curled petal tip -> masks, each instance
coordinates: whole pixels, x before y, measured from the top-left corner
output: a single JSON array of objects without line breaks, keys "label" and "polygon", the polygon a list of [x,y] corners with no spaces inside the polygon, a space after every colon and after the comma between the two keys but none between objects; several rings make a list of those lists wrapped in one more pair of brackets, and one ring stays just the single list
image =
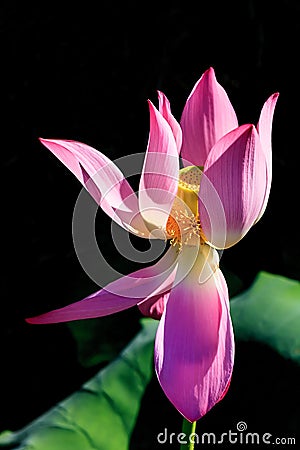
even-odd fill
[{"label": "curled petal tip", "polygon": [[108,215],[122,227],[125,228],[137,219],[139,223],[136,222],[135,227],[144,234],[148,232],[139,213],[138,202],[136,195],[120,170],[112,161],[103,154],[95,149],[83,143],[71,140],[49,139],[40,139],[41,143],[53,153],[76,177],[83,185],[94,199]]},{"label": "curled petal tip", "polygon": [[273,99],[277,99],[279,97],[280,93],[278,92],[273,92],[275,93],[271,94],[270,98]]}]

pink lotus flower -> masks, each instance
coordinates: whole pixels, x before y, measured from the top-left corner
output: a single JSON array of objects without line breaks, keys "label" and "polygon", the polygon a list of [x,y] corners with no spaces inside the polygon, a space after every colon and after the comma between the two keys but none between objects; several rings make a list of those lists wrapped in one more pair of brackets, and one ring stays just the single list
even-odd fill
[{"label": "pink lotus flower", "polygon": [[[236,244],[261,217],[267,204],[271,183],[271,132],[273,115],[278,93],[273,94],[263,106],[257,127],[251,124],[239,126],[234,110],[224,89],[217,83],[213,69],[209,68],[202,76],[193,89],[184,108],[180,125],[172,115],[169,102],[164,94],[159,92],[159,111],[150,103],[150,134],[137,196],[116,165],[101,153],[82,143],[73,141],[41,139],[42,143],[72,171],[106,213],[123,228],[144,238],[165,238],[170,240],[169,249],[157,263],[121,278],[81,301],[27,320],[34,324],[53,323],[104,316],[137,305],[143,314],[160,319],[155,342],[155,367],[158,378],[164,392],[180,413],[190,421],[198,420],[224,396],[230,383],[234,361],[234,338],[230,315],[228,292],[225,280],[218,266],[219,259],[217,249],[224,249]],[[179,156],[180,150],[185,168],[179,170]]]}]

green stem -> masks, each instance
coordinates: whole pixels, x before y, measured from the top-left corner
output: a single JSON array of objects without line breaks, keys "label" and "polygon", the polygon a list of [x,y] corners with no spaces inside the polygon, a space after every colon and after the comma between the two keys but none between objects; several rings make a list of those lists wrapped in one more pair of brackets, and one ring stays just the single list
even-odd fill
[{"label": "green stem", "polygon": [[195,435],[192,434],[195,433],[196,427],[196,421],[192,422],[190,422],[184,418],[183,421],[182,428],[182,432],[185,435],[182,440],[188,442],[184,444],[181,444],[180,449],[181,450],[194,450],[194,441]]}]

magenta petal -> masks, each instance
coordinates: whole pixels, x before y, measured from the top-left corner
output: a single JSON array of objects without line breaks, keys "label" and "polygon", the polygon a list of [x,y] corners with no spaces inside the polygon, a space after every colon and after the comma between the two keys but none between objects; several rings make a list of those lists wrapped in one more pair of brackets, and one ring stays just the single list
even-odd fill
[{"label": "magenta petal", "polygon": [[[196,283],[195,274],[189,275],[180,283],[173,288],[170,295],[157,331],[155,346],[155,365],[158,378],[165,394],[182,415],[190,421],[197,420],[206,414],[221,398],[232,375],[234,352],[234,340],[228,304],[228,294],[226,284],[221,271],[219,269],[204,283]],[[181,262],[179,262],[178,273],[181,269]],[[198,269],[196,264],[192,272]]]},{"label": "magenta petal", "polygon": [[270,96],[263,106],[257,127],[261,142],[262,146],[262,149],[265,154],[267,165],[267,183],[264,201],[261,210],[257,219],[255,220],[257,221],[261,218],[266,208],[270,192],[272,179],[272,147],[271,142],[272,124],[274,112],[279,93],[275,93]]},{"label": "magenta petal", "polygon": [[214,71],[211,67],[202,76],[196,84],[186,102],[182,115],[180,123],[183,131],[183,139],[181,155],[186,161],[186,165],[191,165],[204,166],[205,161],[211,149],[218,140],[228,132],[237,127],[238,123],[236,115],[231,103],[224,88],[217,82]]},{"label": "magenta petal", "polygon": [[139,213],[138,201],[136,195],[119,169],[111,160],[101,153],[88,145],[75,141],[44,139],[40,139],[43,145],[49,149],[78,179],[107,214],[120,225],[127,229],[126,225],[130,225],[140,229],[140,231],[146,234],[148,232]]},{"label": "magenta petal", "polygon": [[167,301],[169,297],[170,291],[163,294],[154,296],[147,299],[139,304],[138,303],[138,307],[140,311],[144,316],[153,318],[154,319],[158,320],[160,319],[162,315]]},{"label": "magenta petal", "polygon": [[171,112],[170,103],[166,96],[160,91],[158,91],[159,106],[159,110],[160,112],[167,121],[169,124],[172,130],[176,143],[178,151],[178,155],[179,154],[181,150],[182,140],[182,132],[181,128],[179,124],[172,114]]},{"label": "magenta petal", "polygon": [[[218,248],[227,248],[238,242],[248,231],[255,222],[263,203],[267,184],[266,173],[266,160],[256,128],[252,125],[243,125],[229,133],[218,141],[209,154],[203,170],[204,175],[200,185],[199,206],[200,218],[204,234],[209,242]],[[211,185],[213,185],[219,197],[219,201],[223,206],[226,222],[226,230],[216,230],[219,217],[215,214],[211,197]],[[216,234],[212,237],[212,229]],[[224,244],[224,233],[226,236]]]},{"label": "magenta petal", "polygon": [[176,143],[171,129],[168,123],[159,111],[149,101],[150,117],[150,130],[148,146],[146,154],[139,187],[139,201],[140,211],[143,217],[149,224],[154,224],[153,228],[164,228],[166,223],[175,197],[177,192],[178,185],[179,159]]},{"label": "magenta petal", "polygon": [[155,265],[137,271],[129,275],[127,275],[111,283],[104,288],[80,301],[74,303],[59,309],[48,312],[35,317],[26,319],[27,323],[36,324],[57,323],[105,316],[127,309],[137,304],[146,298],[148,299],[152,296],[159,296],[169,291],[174,279],[176,271],[176,262],[177,254],[172,246],[161,259]]}]

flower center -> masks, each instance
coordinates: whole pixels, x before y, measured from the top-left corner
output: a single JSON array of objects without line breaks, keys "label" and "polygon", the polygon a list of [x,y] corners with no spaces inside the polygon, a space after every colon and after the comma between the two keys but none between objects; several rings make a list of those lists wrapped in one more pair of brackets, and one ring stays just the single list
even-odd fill
[{"label": "flower center", "polygon": [[180,249],[183,244],[194,245],[199,245],[199,238],[201,245],[204,241],[204,236],[202,232],[198,211],[198,196],[202,172],[200,167],[194,166],[189,166],[180,170],[179,177],[178,191],[172,207],[171,212],[166,225],[166,231],[168,236],[171,240],[171,245],[178,245]]}]

